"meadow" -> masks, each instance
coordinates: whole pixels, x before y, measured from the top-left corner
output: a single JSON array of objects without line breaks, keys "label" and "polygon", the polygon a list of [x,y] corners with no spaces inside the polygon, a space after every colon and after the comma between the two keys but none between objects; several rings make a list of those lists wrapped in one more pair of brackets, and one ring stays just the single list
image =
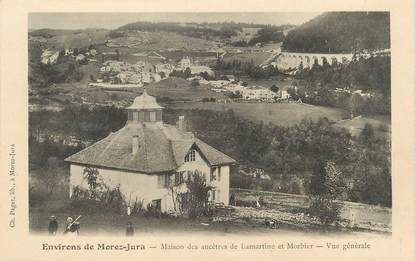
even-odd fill
[{"label": "meadow", "polygon": [[256,122],[273,123],[274,125],[285,126],[291,126],[299,123],[304,119],[316,121],[321,117],[325,117],[332,121],[336,122],[342,119],[342,111],[332,108],[304,104],[290,103],[260,103],[254,102],[250,103],[246,102],[222,103],[203,102],[194,102],[190,103],[178,103],[172,104],[172,108],[189,109],[198,109],[218,111],[222,111],[233,110],[235,114],[249,120]]}]

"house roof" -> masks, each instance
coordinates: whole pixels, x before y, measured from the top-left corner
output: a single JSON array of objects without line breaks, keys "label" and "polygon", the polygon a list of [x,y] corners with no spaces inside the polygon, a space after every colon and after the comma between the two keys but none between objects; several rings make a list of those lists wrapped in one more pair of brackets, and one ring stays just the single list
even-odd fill
[{"label": "house roof", "polygon": [[[190,149],[194,146],[200,151],[207,163],[212,166],[217,165],[231,164],[235,162],[232,158],[217,150],[200,140],[194,137],[192,133],[181,131],[174,126],[161,123],[143,124],[139,123],[137,124],[128,124],[118,131],[109,135],[105,138],[77,153],[65,159],[65,161],[82,164],[148,173],[157,173],[176,170],[184,161],[184,159]],[[138,136],[138,149],[136,153],[133,153],[132,148],[133,136]]]},{"label": "house roof", "polygon": [[147,109],[162,109],[163,107],[159,105],[154,97],[147,94],[146,90],[144,90],[143,94],[135,98],[133,104],[129,107],[126,109],[140,109],[138,110]]}]

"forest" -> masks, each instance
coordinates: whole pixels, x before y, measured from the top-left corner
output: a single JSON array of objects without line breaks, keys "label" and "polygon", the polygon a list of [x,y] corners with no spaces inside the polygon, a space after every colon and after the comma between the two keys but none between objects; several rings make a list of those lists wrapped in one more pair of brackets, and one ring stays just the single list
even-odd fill
[{"label": "forest", "polygon": [[[276,126],[271,124],[266,125],[249,121],[236,116],[231,110],[224,112],[216,112],[204,110],[181,110],[165,109],[163,116],[165,123],[174,124],[179,115],[184,115],[188,122],[189,130],[195,133],[197,137],[239,161],[234,172],[243,167],[263,168],[272,178],[280,178],[296,176],[305,184],[306,189],[310,190],[311,181],[320,175],[321,168],[328,162],[333,162],[340,170],[345,183],[348,187],[343,199],[386,206],[391,206],[390,142],[375,135],[372,125],[367,125],[358,137],[352,137],[347,130],[335,127],[327,119],[323,118],[316,122],[304,120],[299,124],[289,127]],[[49,157],[59,157],[61,160],[80,149],[57,144],[47,139],[43,142],[39,142],[35,137],[41,133],[58,133],[63,136],[73,135],[83,140],[91,139],[95,141],[122,127],[125,122],[125,114],[122,110],[109,107],[90,110],[86,107],[72,107],[59,112],[31,112],[29,117],[30,123],[30,165],[32,169],[42,168]],[[264,186],[259,189],[280,191],[270,186]],[[231,185],[242,185],[231,179]]]},{"label": "forest", "polygon": [[[291,95],[296,99],[301,98],[302,101],[307,103],[325,106],[337,107],[347,111],[351,105],[354,107],[355,115],[363,114],[370,115],[379,114],[390,115],[391,103],[391,59],[388,55],[384,57],[373,57],[366,59],[354,59],[348,64],[336,64],[330,65],[326,63],[323,66],[315,65],[310,69],[301,70],[295,77],[298,81],[296,91],[291,90]],[[336,88],[351,91],[360,90],[366,93],[370,93],[371,97],[363,97],[345,92],[335,93]]]},{"label": "forest", "polygon": [[389,12],[329,12],[321,15],[290,31],[285,38],[282,47],[285,51],[319,53],[345,53],[358,52],[363,50],[386,49],[390,48],[390,19]]},{"label": "forest", "polygon": [[213,68],[215,72],[215,75],[222,75],[231,74],[237,76],[248,76],[255,79],[267,79],[273,76],[276,76],[281,74],[278,69],[278,68],[271,66],[264,68],[260,66],[254,64],[253,60],[247,61],[243,61],[235,59],[231,61],[224,61],[219,58]]}]

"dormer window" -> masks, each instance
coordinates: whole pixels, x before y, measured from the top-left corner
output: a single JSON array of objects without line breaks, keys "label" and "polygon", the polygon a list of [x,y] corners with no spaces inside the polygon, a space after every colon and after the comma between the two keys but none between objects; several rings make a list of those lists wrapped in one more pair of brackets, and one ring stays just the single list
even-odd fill
[{"label": "dormer window", "polygon": [[185,162],[195,161],[196,155],[196,154],[195,150],[190,150],[189,152],[185,157]]}]

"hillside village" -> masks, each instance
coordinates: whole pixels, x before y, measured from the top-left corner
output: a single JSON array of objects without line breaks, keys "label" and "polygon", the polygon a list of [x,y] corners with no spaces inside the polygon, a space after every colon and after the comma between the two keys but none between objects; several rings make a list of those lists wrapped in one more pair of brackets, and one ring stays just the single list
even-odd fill
[{"label": "hillside village", "polygon": [[[391,229],[390,100],[390,43],[382,38],[389,37],[387,29],[374,28],[379,32],[375,45],[367,39],[365,22],[379,18],[383,27],[389,18],[353,13],[347,14],[360,21],[355,32],[350,28],[348,16],[341,12],[324,14],[302,25],[267,25],[236,23],[188,24],[136,22],[113,29],[58,30],[50,29],[29,31],[29,124],[31,229],[35,231],[44,226],[40,221],[47,212],[54,211],[63,216],[67,210],[97,217],[102,209],[107,209],[114,220],[128,209],[137,217],[176,218],[189,215],[193,210],[182,211],[186,204],[179,204],[186,185],[193,173],[203,170],[207,184],[213,186],[208,194],[209,208],[197,213],[196,227],[201,222],[219,230],[260,227],[266,231],[274,228],[342,231],[347,233],[366,231],[388,233]],[[309,46],[302,45],[298,39],[320,39],[320,28],[324,28],[326,37],[344,39],[336,30],[348,32],[358,43],[335,45],[331,38],[324,49],[310,40]],[[118,195],[112,205],[95,205],[85,198],[96,186],[112,195]],[[132,172],[144,177],[151,176],[148,187],[136,190],[132,183],[117,177]],[[109,182],[93,185],[85,183],[84,176],[97,174]],[[316,206],[321,197],[335,219],[324,217]],[[146,162],[118,160],[138,153],[146,154]],[[332,195],[326,191],[326,186],[333,186],[339,191]],[[326,184],[323,180],[332,180],[335,184]],[[155,168],[158,163],[164,165],[163,169]],[[122,214],[124,221],[132,219]],[[56,206],[64,204],[65,211]],[[330,29],[327,24],[337,24]]]}]

